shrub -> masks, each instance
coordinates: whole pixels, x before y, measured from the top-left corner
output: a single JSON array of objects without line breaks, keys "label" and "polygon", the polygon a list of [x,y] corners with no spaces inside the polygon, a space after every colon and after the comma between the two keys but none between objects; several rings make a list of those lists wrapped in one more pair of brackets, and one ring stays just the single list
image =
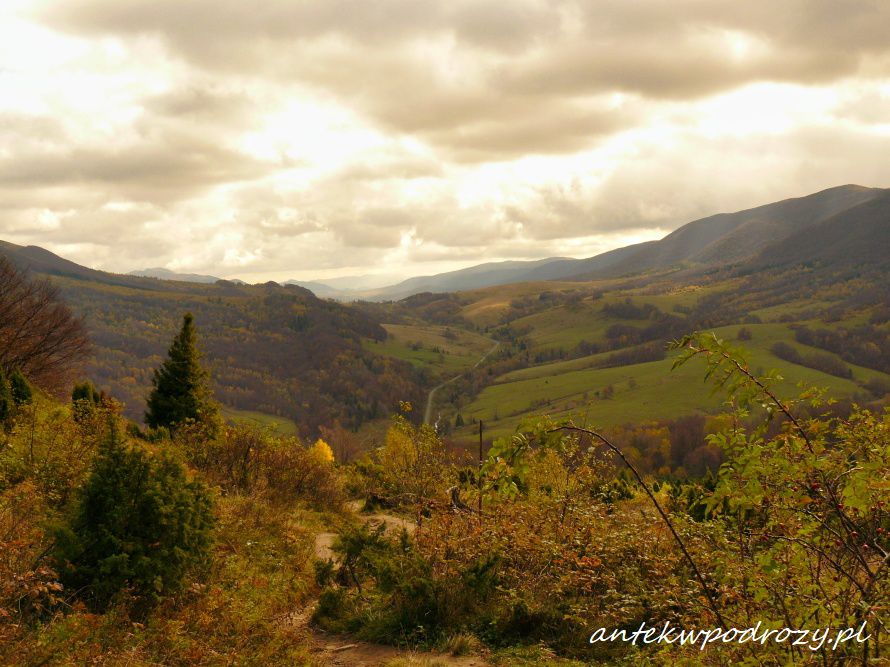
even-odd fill
[{"label": "shrub", "polygon": [[251,491],[262,476],[263,459],[272,439],[270,430],[254,426],[239,424],[228,426],[216,437],[202,423],[189,422],[185,428],[185,432],[180,436],[181,426],[176,435],[177,441],[189,443],[186,451],[190,462],[205,471],[226,488]]},{"label": "shrub", "polygon": [[411,506],[418,510],[438,498],[444,498],[446,488],[456,480],[447,451],[433,428],[427,425],[417,428],[399,415],[395,419],[387,432],[384,446],[373,453],[371,460],[364,463],[363,470],[366,475],[368,492],[372,499],[385,505],[394,506],[400,505]]},{"label": "shrub", "polygon": [[451,636],[441,643],[443,651],[457,657],[478,653],[482,647],[482,645],[478,638],[469,633],[458,633]]},{"label": "shrub", "polygon": [[102,399],[102,395],[88,379],[82,383],[75,384],[72,391],[72,410],[75,421],[82,422],[87,421],[94,416],[97,408],[101,405]]},{"label": "shrub", "polygon": [[[870,654],[879,655],[887,634],[877,631],[890,597],[885,570],[888,551],[887,531],[890,521],[890,411],[879,416],[857,408],[843,420],[830,415],[804,416],[825,408],[821,391],[806,388],[797,399],[780,399],[774,388],[779,379],[775,374],[758,376],[749,371],[747,363],[713,335],[698,334],[679,341],[676,346],[684,350],[677,363],[696,357],[706,360],[708,377],[729,392],[736,407],[736,418],[726,429],[708,438],[727,452],[732,465],[723,466],[712,492],[703,501],[709,510],[719,509],[727,540],[725,566],[719,577],[723,589],[737,591],[727,616],[737,611],[800,628],[817,616],[824,627],[857,626],[865,622],[874,630],[869,642],[845,645],[833,657],[833,664],[846,664],[858,656],[865,665]],[[745,429],[741,417],[767,408],[767,421]],[[768,429],[768,417],[776,413],[784,417],[778,431]]]},{"label": "shrub", "polygon": [[[39,524],[45,510],[39,491],[34,484],[26,481],[0,492],[0,588],[0,645],[13,641],[23,628],[22,621],[41,614],[54,606],[60,599],[61,586],[56,580],[55,572],[41,562],[41,552],[45,552],[49,542]],[[0,650],[0,662],[3,654]]]},{"label": "shrub", "polygon": [[362,637],[392,643],[431,644],[441,640],[448,628],[459,628],[484,616],[495,591],[499,558],[494,555],[483,555],[464,563],[452,559],[444,567],[418,549],[404,531],[398,539],[386,535],[383,526],[373,529],[366,525],[344,531],[334,545],[334,549],[341,557],[336,577],[339,587],[329,588],[323,593],[313,620],[324,628],[335,631],[359,630]]},{"label": "shrub", "polygon": [[107,427],[108,418],[115,418],[115,405],[109,405],[97,410],[89,420],[79,423],[71,419],[70,413],[38,394],[26,409],[19,408],[16,415],[16,428],[0,448],[0,489],[28,481],[34,484],[38,492],[49,505],[58,508],[65,506],[88,475],[90,464]]},{"label": "shrub", "polygon": [[0,366],[0,426],[9,429],[15,416],[24,405],[31,403],[33,396],[31,387],[24,375],[17,368],[7,377]]},{"label": "shrub", "polygon": [[345,499],[343,479],[333,461],[333,455],[329,447],[320,439],[310,448],[305,448],[297,439],[276,439],[271,442],[263,457],[264,473],[269,491],[276,497],[283,500],[305,499],[317,505],[337,510]]},{"label": "shrub", "polygon": [[311,448],[309,448],[309,453],[323,463],[334,463],[334,456],[330,445],[321,438],[318,438]]},{"label": "shrub", "polygon": [[11,422],[14,411],[15,404],[9,383],[1,366],[0,369],[0,427],[7,428],[11,427]]},{"label": "shrub", "polygon": [[285,438],[274,435],[270,430],[252,425],[240,424],[225,426],[215,438],[205,424],[192,422],[177,428],[175,440],[189,462],[225,488],[246,493],[268,493],[281,501],[291,501],[302,498],[316,504],[336,508],[345,500],[342,476],[333,461],[333,452],[324,440],[318,439],[312,447],[307,448],[296,438]]},{"label": "shrub", "polygon": [[111,426],[92,467],[92,472],[81,491],[78,504],[68,523],[57,530],[56,566],[67,589],[75,592],[94,609],[104,610],[119,592],[126,590],[133,594],[140,605],[146,606],[179,589],[187,570],[207,558],[213,522],[210,497],[204,486],[188,479],[183,466],[167,456],[155,458],[143,450],[122,443],[115,427]]},{"label": "shrub", "polygon": [[93,405],[98,405],[101,400],[101,394],[89,380],[87,380],[82,383],[75,384],[72,391],[72,403],[76,404],[79,401],[83,400],[87,401]]}]

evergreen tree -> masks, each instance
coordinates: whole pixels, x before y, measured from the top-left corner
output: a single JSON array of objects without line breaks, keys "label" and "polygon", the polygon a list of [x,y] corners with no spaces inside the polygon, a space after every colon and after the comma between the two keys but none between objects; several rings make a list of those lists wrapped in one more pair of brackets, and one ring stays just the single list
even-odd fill
[{"label": "evergreen tree", "polygon": [[11,375],[9,381],[10,390],[12,398],[16,406],[20,406],[31,402],[33,395],[30,384],[20,370],[16,369]]},{"label": "evergreen tree", "polygon": [[183,465],[168,457],[154,458],[141,449],[125,445],[113,424],[101,445],[90,475],[80,491],[79,503],[67,525],[57,530],[56,564],[62,580],[68,590],[75,591],[95,610],[105,609],[117,593],[126,589],[136,596],[140,605],[145,607],[179,588],[188,569],[206,559],[209,553],[213,515],[210,495],[202,484],[188,479]]},{"label": "evergreen tree", "polygon": [[193,316],[188,313],[184,315],[182,328],[170,347],[167,360],[155,371],[153,379],[153,389],[149,397],[145,418],[147,425],[153,428],[165,427],[170,428],[189,420],[214,425],[218,415],[218,408],[212,399],[207,372],[203,369],[197,343],[197,337]]}]

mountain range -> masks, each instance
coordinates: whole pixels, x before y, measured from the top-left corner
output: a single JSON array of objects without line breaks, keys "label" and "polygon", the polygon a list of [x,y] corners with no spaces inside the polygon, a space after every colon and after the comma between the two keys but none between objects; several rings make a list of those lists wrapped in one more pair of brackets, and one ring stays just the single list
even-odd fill
[{"label": "mountain range", "polygon": [[[886,258],[890,211],[890,189],[843,185],[798,198],[793,198],[732,213],[721,213],[687,223],[661,239],[627,246],[584,259],[553,257],[538,260],[493,262],[433,275],[415,277],[387,286],[356,289],[361,280],[303,281],[291,280],[284,283],[304,287],[320,298],[331,298],[343,301],[361,300],[378,301],[398,300],[419,293],[453,292],[523,282],[612,278],[643,273],[682,269],[687,271],[706,270],[711,267],[750,262],[759,265],[814,259],[824,262],[857,259],[880,261]],[[163,269],[148,269],[130,274],[173,280],[208,283],[217,282],[217,277],[192,274],[179,274]]]},{"label": "mountain range", "polygon": [[[207,275],[190,273],[178,273],[162,267],[155,267],[141,270],[130,271],[127,275],[140,277],[153,278],[161,280],[168,280],[209,284],[215,283],[223,279],[211,275]],[[243,280],[233,279],[230,282],[237,284],[245,284]]]},{"label": "mountain range", "polygon": [[676,269],[703,270],[716,266],[749,262],[774,265],[806,259],[818,259],[824,262],[849,261],[886,261],[890,245],[890,190],[852,185],[843,185],[811,194],[733,213],[717,214],[685,224],[660,240],[630,245],[584,259],[552,258],[535,261],[490,263],[432,276],[413,278],[366,295],[375,300],[398,299],[419,292],[451,292],[521,282],[610,278]]}]

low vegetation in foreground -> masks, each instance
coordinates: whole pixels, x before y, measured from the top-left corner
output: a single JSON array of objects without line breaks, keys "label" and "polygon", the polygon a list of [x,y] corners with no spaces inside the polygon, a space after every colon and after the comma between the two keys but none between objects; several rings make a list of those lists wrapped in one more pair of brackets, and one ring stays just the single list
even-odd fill
[{"label": "low vegetation in foreground", "polygon": [[[397,416],[379,445],[351,464],[339,464],[327,442],[308,443],[253,425],[226,425],[212,410],[144,432],[122,417],[115,401],[81,385],[72,404],[62,404],[36,389],[9,395],[0,442],[0,657],[7,664],[319,664],[312,635],[327,632],[414,649],[480,654],[493,664],[835,664],[887,660],[890,591],[890,414],[856,408],[837,416],[821,392],[807,388],[794,400],[778,398],[778,377],[757,375],[715,336],[699,335],[678,341],[679,364],[703,360],[706,374],[726,391],[733,407],[724,427],[709,438],[727,457],[718,474],[695,481],[647,475],[625,462],[624,442],[566,420],[538,418],[493,445],[481,463],[451,453],[433,430]],[[586,641],[596,627],[635,630],[642,622],[696,628],[753,626],[758,621],[769,627],[869,627],[869,641],[814,652],[791,646],[642,647]],[[388,522],[365,521],[348,507],[355,498]],[[319,554],[314,543],[319,532],[336,532],[331,554]]]}]

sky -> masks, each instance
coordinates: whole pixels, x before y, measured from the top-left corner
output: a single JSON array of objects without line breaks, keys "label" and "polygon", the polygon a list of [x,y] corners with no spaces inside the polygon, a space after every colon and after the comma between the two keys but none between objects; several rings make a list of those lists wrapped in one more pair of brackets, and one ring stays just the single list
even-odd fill
[{"label": "sky", "polygon": [[886,188],[890,181],[890,3],[885,0],[448,0],[1,0],[0,5],[0,239],[44,247],[86,266],[121,272],[152,266],[257,281],[377,274],[396,277],[434,273],[489,261],[566,256],[580,257],[658,237],[695,218],[754,206],[847,183]]}]

